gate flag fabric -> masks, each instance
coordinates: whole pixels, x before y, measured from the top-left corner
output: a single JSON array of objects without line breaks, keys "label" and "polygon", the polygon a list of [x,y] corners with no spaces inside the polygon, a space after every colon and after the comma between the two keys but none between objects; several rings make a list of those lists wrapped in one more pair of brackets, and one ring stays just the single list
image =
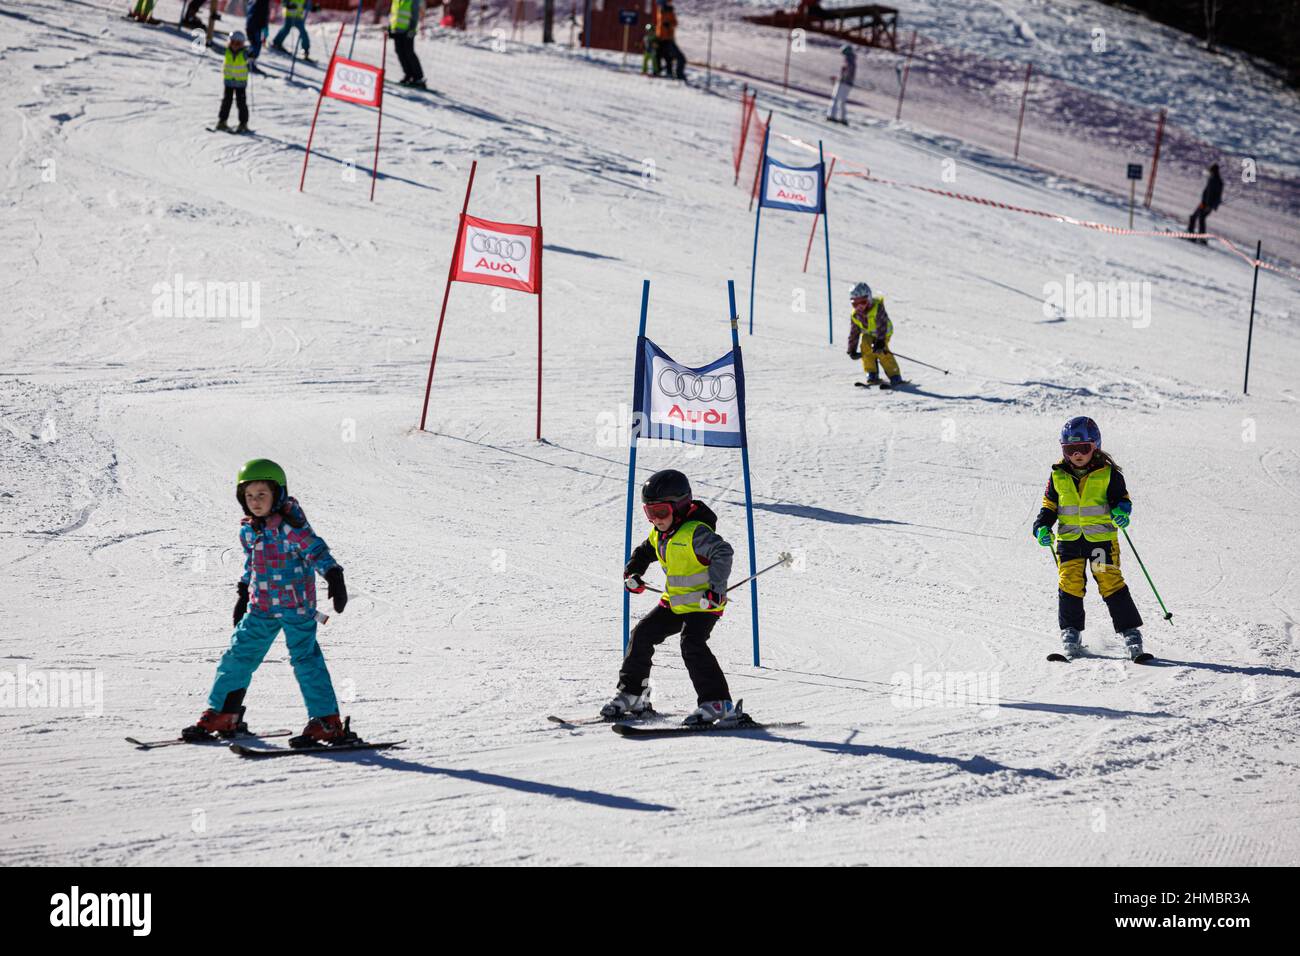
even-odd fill
[{"label": "gate flag fabric", "polygon": [[766,162],[761,184],[760,205],[773,208],[817,214],[825,213],[824,170],[821,163],[807,167],[796,167],[785,164],[769,157]]},{"label": "gate flag fabric", "polygon": [[495,222],[466,215],[462,220],[453,258],[452,280],[505,287],[529,293],[537,293],[541,250],[540,227]]},{"label": "gate flag fabric", "polygon": [[739,352],[731,352],[705,366],[694,368],[676,362],[649,339],[642,337],[638,356],[634,411],[640,437],[719,447],[740,447],[745,441],[741,418],[743,375]]}]

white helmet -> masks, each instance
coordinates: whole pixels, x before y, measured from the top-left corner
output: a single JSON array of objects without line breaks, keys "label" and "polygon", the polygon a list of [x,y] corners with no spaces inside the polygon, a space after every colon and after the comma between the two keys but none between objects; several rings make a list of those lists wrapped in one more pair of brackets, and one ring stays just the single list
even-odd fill
[{"label": "white helmet", "polygon": [[238,43],[242,44],[247,42],[245,34],[241,31],[236,31],[231,34],[229,39],[231,44]]},{"label": "white helmet", "polygon": [[862,298],[869,299],[873,297],[871,288],[867,282],[858,282],[853,288],[850,294],[850,299],[858,299]]}]

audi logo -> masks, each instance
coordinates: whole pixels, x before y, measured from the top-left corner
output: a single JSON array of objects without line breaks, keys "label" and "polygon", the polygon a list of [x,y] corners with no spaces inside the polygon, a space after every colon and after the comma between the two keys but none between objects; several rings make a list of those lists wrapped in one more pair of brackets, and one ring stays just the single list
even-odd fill
[{"label": "audi logo", "polygon": [[527,253],[527,246],[523,241],[503,238],[478,232],[472,232],[470,242],[471,248],[477,252],[496,256],[517,262],[523,260]]},{"label": "audi logo", "polygon": [[810,191],[815,188],[816,177],[808,174],[796,174],[778,171],[773,171],[772,180],[776,185]]},{"label": "audi logo", "polygon": [[369,72],[347,67],[336,67],[336,76],[344,82],[360,86],[367,87],[373,86],[375,75]]},{"label": "audi logo", "polygon": [[737,393],[735,375],[731,373],[701,375],[669,367],[663,370],[658,377],[658,386],[661,392],[670,397],[679,397],[686,400],[729,401],[733,400]]}]

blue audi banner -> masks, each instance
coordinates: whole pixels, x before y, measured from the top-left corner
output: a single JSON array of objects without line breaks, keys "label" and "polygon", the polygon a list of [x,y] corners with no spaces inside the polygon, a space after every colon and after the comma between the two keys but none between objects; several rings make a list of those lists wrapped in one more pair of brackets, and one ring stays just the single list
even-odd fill
[{"label": "blue audi banner", "polygon": [[816,214],[825,212],[824,171],[821,163],[807,167],[790,166],[768,157],[766,161],[761,181],[760,206]]},{"label": "blue audi banner", "polygon": [[691,367],[678,362],[647,338],[641,336],[637,355],[633,429],[635,437],[673,440],[689,444],[726,447],[743,447],[745,432],[741,418],[744,383],[740,350],[734,350],[705,366]]}]

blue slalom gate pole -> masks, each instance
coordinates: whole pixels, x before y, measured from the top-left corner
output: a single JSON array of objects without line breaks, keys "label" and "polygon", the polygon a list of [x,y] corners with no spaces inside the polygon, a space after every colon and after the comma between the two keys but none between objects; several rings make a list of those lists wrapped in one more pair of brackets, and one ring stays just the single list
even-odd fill
[{"label": "blue slalom gate pole", "polygon": [[[639,424],[634,413],[629,439],[629,460],[625,539],[625,564],[630,560],[632,548],[632,525],[635,490],[635,473]],[[649,280],[643,280],[639,330],[637,341],[637,365],[639,369],[644,359],[644,350],[642,346],[646,331],[648,306]],[[622,652],[626,656],[630,635],[630,595],[625,586],[623,590],[622,624]],[[635,387],[640,384],[641,377],[638,373],[635,377]],[[632,407],[635,409],[638,397],[634,394]]]},{"label": "blue slalom gate pole", "polygon": [[[828,179],[823,176],[822,195],[822,211],[826,258],[826,268],[828,303],[828,341],[833,347],[833,316],[831,266],[829,247],[829,228],[827,194],[829,183]],[[825,171],[825,164],[822,143],[819,139],[819,157],[821,165],[820,173]]]},{"label": "blue slalom gate pole", "polygon": [[[760,666],[759,616],[755,543],[752,496],[747,440],[747,417],[745,391],[743,386],[736,391],[740,418],[742,462],[745,493],[749,555],[753,646],[753,662],[755,667]],[[738,382],[744,382],[742,356],[738,338],[738,323],[733,280],[728,280],[729,316]]]},{"label": "blue slalom gate pole", "polygon": [[351,39],[348,58],[352,59],[362,11],[364,7],[364,0],[359,0],[357,12],[354,22],[354,30]]},{"label": "blue slalom gate pole", "polygon": [[[768,123],[765,132],[759,162],[760,185],[758,206],[756,214],[752,261],[751,266],[751,287],[749,307],[749,334],[753,335],[754,306],[756,274],[756,261],[760,222],[766,183],[766,171],[768,140],[770,133],[771,113],[769,113]],[[733,305],[732,316],[737,317]]]}]

